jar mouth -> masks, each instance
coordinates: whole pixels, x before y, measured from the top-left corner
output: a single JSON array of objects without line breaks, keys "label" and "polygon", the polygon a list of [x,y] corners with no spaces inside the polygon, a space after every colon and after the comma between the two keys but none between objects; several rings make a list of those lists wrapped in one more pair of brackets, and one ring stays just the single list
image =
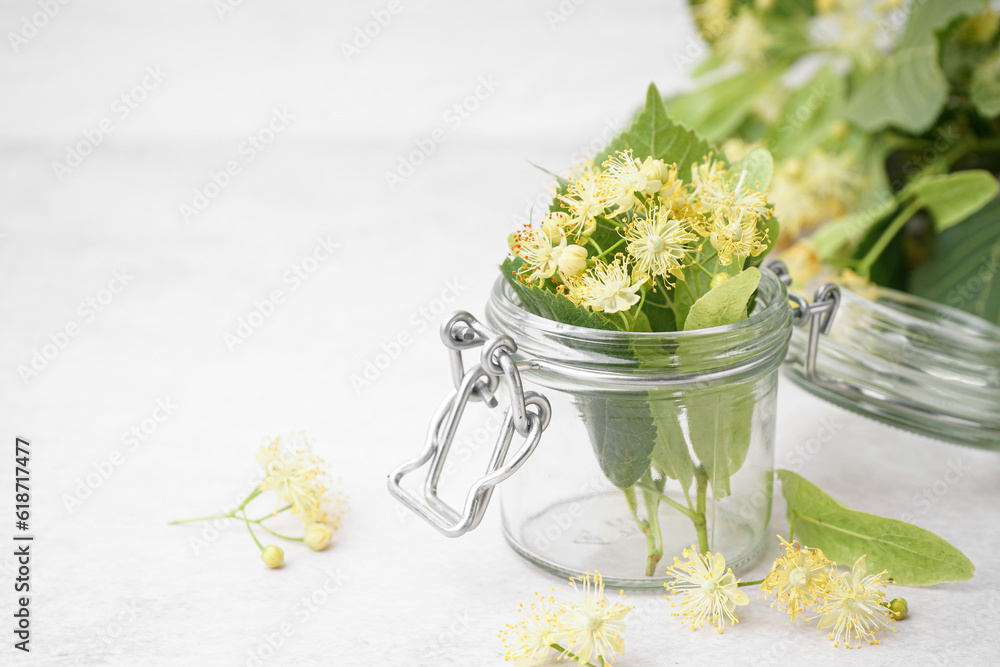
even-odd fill
[{"label": "jar mouth", "polygon": [[521,356],[566,364],[620,370],[626,368],[632,373],[671,372],[689,374],[722,371],[726,369],[758,364],[777,357],[783,360],[791,334],[792,318],[786,288],[770,270],[762,268],[754,309],[748,318],[732,324],[690,331],[646,332],[629,332],[596,329],[567,324],[536,315],[524,309],[515,291],[502,275],[494,285],[486,310],[487,322],[498,332],[511,336],[517,344]]}]

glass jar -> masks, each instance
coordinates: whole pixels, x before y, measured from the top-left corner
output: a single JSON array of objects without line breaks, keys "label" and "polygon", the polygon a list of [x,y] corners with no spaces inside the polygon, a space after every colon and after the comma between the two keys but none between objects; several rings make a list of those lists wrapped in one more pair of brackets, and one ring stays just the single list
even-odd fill
[{"label": "glass jar", "polygon": [[871,287],[860,294],[841,288],[840,305],[829,331],[819,340],[814,373],[811,378],[804,361],[808,356],[808,331],[795,330],[785,371],[802,387],[833,403],[888,424],[934,438],[977,447],[1000,449],[1000,328],[972,314],[890,289]]},{"label": "glass jar", "polygon": [[691,545],[723,554],[734,569],[750,561],[766,541],[771,510],[778,370],[786,356],[793,322],[785,286],[772,272],[764,270],[751,316],[732,325],[687,332],[628,333],[577,327],[532,315],[520,307],[516,294],[502,278],[494,286],[485,315],[491,330],[515,340],[524,386],[546,396],[551,406],[551,420],[538,447],[500,491],[504,531],[509,544],[525,558],[553,573],[571,577],[598,568],[610,587],[659,588],[672,558]]}]

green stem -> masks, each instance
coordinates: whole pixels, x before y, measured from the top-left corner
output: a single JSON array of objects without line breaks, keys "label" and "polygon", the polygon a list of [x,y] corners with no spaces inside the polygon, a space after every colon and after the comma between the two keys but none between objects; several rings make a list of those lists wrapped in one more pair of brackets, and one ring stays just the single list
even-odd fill
[{"label": "green stem", "polygon": [[706,498],[708,482],[708,474],[700,464],[695,470],[695,474],[697,482],[696,499],[697,507],[696,511],[698,516],[695,522],[695,525],[698,537],[699,550],[703,553],[707,552],[709,548],[707,530],[706,507]]},{"label": "green stem", "polygon": [[604,251],[601,248],[591,237],[587,237],[588,242],[591,246],[592,244],[599,254],[595,257],[601,257]]},{"label": "green stem", "polygon": [[265,516],[254,520],[249,520],[250,522],[260,524],[260,522],[284,512],[292,508],[291,504],[277,510],[271,514]]},{"label": "green stem", "polygon": [[745,582],[740,582],[736,585],[739,587],[743,587],[747,586],[758,585],[764,582],[766,580],[762,579],[761,580]]},{"label": "green stem", "polygon": [[699,269],[707,276],[711,279],[714,278],[714,274],[712,273],[700,263],[697,262],[692,265]]},{"label": "green stem", "polygon": [[273,535],[279,538],[291,541],[304,542],[304,537],[300,538],[292,537],[281,534],[274,531],[268,527],[263,524],[258,522],[257,525],[261,528]]},{"label": "green stem", "polygon": [[[564,656],[567,656],[576,661],[580,663],[580,659],[575,654],[556,643],[551,643],[550,647],[559,652]],[[581,663],[586,667],[599,667],[589,662]],[[601,658],[602,664],[603,662],[603,658]]]},{"label": "green stem", "polygon": [[797,515],[793,513],[790,521],[789,534],[787,541],[790,543],[793,541],[794,534],[795,522]]},{"label": "green stem", "polygon": [[246,524],[246,526],[250,534],[254,541],[262,552],[264,551],[264,547],[253,532],[248,519],[244,512],[243,518]]},{"label": "green stem", "polygon": [[262,493],[261,489],[259,487],[254,489],[242,503],[238,506],[234,512],[234,514],[242,510],[255,498]]},{"label": "green stem", "polygon": [[901,229],[923,206],[918,198],[912,202],[896,216],[878,240],[859,263],[857,271],[859,275],[868,278],[870,273],[871,267]]},{"label": "green stem", "polygon": [[[647,547],[648,551],[646,575],[651,578],[655,573],[656,568],[663,555],[662,533],[659,523],[658,511],[659,507],[659,498],[662,494],[650,492],[643,490],[643,498],[647,513],[647,519],[649,527],[649,532],[647,536]],[[653,535],[653,546],[651,550],[648,547],[648,539],[649,535]]]},{"label": "green stem", "polygon": [[663,501],[695,522],[698,518],[698,514],[693,510],[680,504],[669,497],[661,493],[656,489],[638,482],[637,486],[646,491],[657,495],[659,500]]},{"label": "green stem", "polygon": [[626,239],[622,238],[612,246],[602,252],[593,259],[600,259],[609,253],[613,251],[626,241]]}]

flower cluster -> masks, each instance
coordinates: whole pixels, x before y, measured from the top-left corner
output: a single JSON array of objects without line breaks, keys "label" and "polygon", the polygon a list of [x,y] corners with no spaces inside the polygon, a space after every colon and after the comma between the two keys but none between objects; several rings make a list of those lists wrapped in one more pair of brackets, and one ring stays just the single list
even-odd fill
[{"label": "flower cluster", "polygon": [[[523,282],[542,285],[551,280],[559,292],[578,305],[609,314],[627,311],[642,301],[647,287],[667,290],[687,279],[689,267],[705,271],[704,264],[716,257],[722,267],[762,253],[767,247],[768,236],[763,224],[771,215],[766,196],[746,181],[746,173],[730,173],[724,161],[708,156],[693,166],[686,181],[676,166],[648,156],[641,160],[628,149],[611,155],[598,170],[586,163],[564,182],[553,209],[537,228],[529,224],[512,236],[511,252],[524,262],[517,275]],[[708,240],[715,255],[702,256],[704,238]]]},{"label": "flower cluster", "polygon": [[[215,519],[233,519],[243,522],[260,551],[263,562],[270,568],[279,568],[284,562],[284,551],[276,545],[263,546],[254,533],[252,524],[280,539],[303,543],[314,551],[323,551],[330,543],[334,533],[341,526],[341,518],[346,509],[346,499],[340,492],[332,494],[326,484],[323,460],[313,453],[311,444],[304,434],[296,434],[289,438],[275,437],[260,448],[257,458],[263,469],[263,480],[235,510],[222,515],[172,522],[177,523]],[[262,522],[288,510],[303,522],[303,537],[292,537],[274,531]],[[247,507],[251,501],[267,491],[275,494],[275,504],[271,513],[256,519],[248,518]]]},{"label": "flower cluster", "polygon": [[605,596],[603,580],[599,572],[569,580],[573,593],[560,589],[560,595],[569,599],[557,600],[554,594],[545,595],[535,594],[536,599],[527,607],[521,604],[519,621],[501,630],[500,637],[506,647],[505,659],[519,665],[537,665],[545,663],[555,654],[574,660],[580,665],[596,663],[603,665],[616,659],[612,654],[624,654],[625,617],[632,608],[624,604],[625,596],[620,592],[618,600],[612,601]]},{"label": "flower cluster", "polygon": [[[802,612],[814,607],[819,618],[818,629],[830,629],[828,636],[838,646],[842,643],[847,648],[860,648],[863,642],[878,644],[875,633],[888,627],[890,623],[901,617],[885,599],[886,582],[883,578],[886,572],[867,574],[865,568],[866,556],[860,556],[849,573],[842,573],[819,549],[809,549],[796,542],[781,540],[784,553],[774,563],[773,567],[761,585],[764,595],[774,594],[773,606],[784,607],[794,621]],[[893,601],[898,608],[906,602],[898,599]],[[808,622],[815,618],[802,618]]]},{"label": "flower cluster", "polygon": [[[819,549],[809,549],[796,542],[790,543],[780,538],[783,551],[764,581],[741,583],[727,567],[723,556],[709,552],[699,553],[696,546],[683,550],[683,560],[676,558],[668,573],[673,579],[664,585],[670,594],[667,599],[680,599],[680,611],[672,615],[682,616],[694,631],[708,622],[721,633],[728,624],[738,623],[737,607],[749,604],[748,596],[739,589],[744,586],[759,583],[764,597],[773,594],[772,607],[784,608],[794,621],[798,618],[809,621],[819,618],[818,629],[831,629],[828,635],[837,645],[860,647],[861,643],[879,644],[875,634],[906,614],[906,602],[900,598],[889,602],[885,600],[885,572],[868,575],[865,570],[865,555],[858,559],[850,573],[840,573],[835,565]],[[809,618],[801,615],[810,609],[817,615]]]}]

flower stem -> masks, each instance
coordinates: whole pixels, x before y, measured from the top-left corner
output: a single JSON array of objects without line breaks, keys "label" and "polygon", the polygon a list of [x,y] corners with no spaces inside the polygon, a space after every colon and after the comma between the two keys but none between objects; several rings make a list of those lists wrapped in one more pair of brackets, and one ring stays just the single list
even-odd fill
[{"label": "flower stem", "polygon": [[168,525],[172,525],[217,519],[236,518],[233,514],[222,514],[220,515],[216,515],[172,521],[168,522]]},{"label": "flower stem", "polygon": [[553,643],[549,645],[555,650],[560,652],[563,656],[568,657],[587,667],[598,667],[589,662],[584,663],[580,663],[580,658],[570,651],[561,647],[558,643]]},{"label": "flower stem", "polygon": [[254,533],[250,525],[250,523],[244,512],[243,517],[247,528],[251,536],[258,547],[263,553],[264,548],[263,546]]},{"label": "flower stem", "polygon": [[794,534],[795,522],[797,515],[793,513],[790,521],[789,534],[787,541],[790,543],[793,541]]},{"label": "flower stem", "polygon": [[271,534],[279,538],[291,541],[304,542],[304,537],[297,538],[284,535],[276,532],[271,529],[263,524],[264,523],[257,522],[258,526]]},{"label": "flower stem", "polygon": [[870,249],[860,262],[857,269],[858,274],[865,278],[869,277],[871,268],[874,263],[903,227],[923,206],[919,198],[907,205],[892,221],[875,244]]},{"label": "flower stem", "polygon": [[738,582],[737,586],[742,587],[762,584],[766,579],[760,579],[762,580],[743,582]]},{"label": "flower stem", "polygon": [[[610,247],[606,250],[601,251],[599,255],[595,256],[594,259],[600,259],[613,251],[627,240],[623,238]],[[600,248],[597,249],[600,250]]]},{"label": "flower stem", "polygon": [[708,481],[708,474],[700,464],[695,470],[695,474],[697,482],[696,498],[697,508],[696,512],[698,516],[695,520],[695,525],[698,536],[699,549],[702,553],[707,552],[709,547],[708,542],[706,512],[706,497]]},{"label": "flower stem", "polygon": [[662,534],[659,522],[658,512],[659,506],[659,493],[653,494],[643,490],[643,498],[647,513],[647,519],[649,527],[649,532],[647,535],[647,544],[650,534],[653,538],[653,542],[652,549],[648,549],[646,576],[652,577],[655,573],[656,568],[662,557],[663,553]]}]

